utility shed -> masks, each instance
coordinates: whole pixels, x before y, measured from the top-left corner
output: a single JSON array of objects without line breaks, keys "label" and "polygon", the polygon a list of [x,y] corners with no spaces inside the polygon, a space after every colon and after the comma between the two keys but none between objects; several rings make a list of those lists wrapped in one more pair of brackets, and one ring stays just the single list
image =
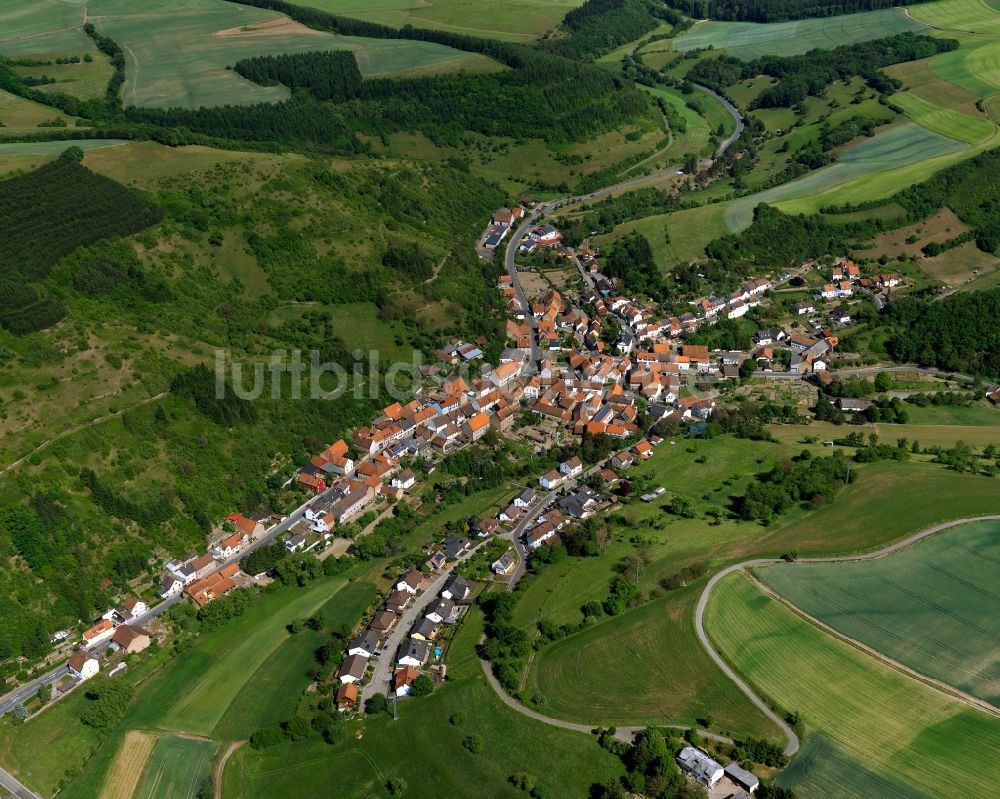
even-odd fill
[{"label": "utility shed", "polygon": [[734,783],[745,790],[749,793],[753,793],[759,786],[759,780],[753,773],[743,768],[736,762],[733,762],[724,767],[724,774]]}]

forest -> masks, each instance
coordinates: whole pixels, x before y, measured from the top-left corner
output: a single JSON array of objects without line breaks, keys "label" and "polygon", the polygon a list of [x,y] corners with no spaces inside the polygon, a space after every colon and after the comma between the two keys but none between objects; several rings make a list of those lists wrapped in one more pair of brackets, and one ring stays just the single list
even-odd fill
[{"label": "forest", "polygon": [[698,19],[713,19],[731,21],[747,21],[763,23],[780,22],[811,17],[825,17],[907,5],[928,0],[915,0],[911,3],[904,3],[899,0],[754,0],[748,3],[737,0],[669,0],[671,5]]},{"label": "forest", "polygon": [[987,377],[997,377],[1000,373],[1000,287],[968,293],[957,293],[938,301],[931,301],[911,296],[902,297],[889,304],[879,319],[880,324],[888,326],[892,332],[885,346],[894,360]]},{"label": "forest", "polygon": [[583,5],[568,12],[564,18],[563,27],[570,35],[543,40],[541,47],[551,52],[577,59],[600,56],[626,43],[637,40],[663,22],[671,23],[675,33],[690,26],[691,21],[678,11],[656,0],[588,0]]},{"label": "forest", "polygon": [[871,87],[883,94],[890,94],[902,84],[879,71],[884,66],[917,60],[958,48],[957,40],[937,38],[907,32],[883,38],[841,46],[828,50],[816,49],[800,55],[788,56],[763,56],[746,62],[724,54],[717,58],[700,60],[687,72],[686,78],[721,92],[741,80],[747,80],[760,75],[767,75],[777,79],[779,83],[761,92],[750,108],[790,107],[810,96],[820,96],[832,82],[859,75],[865,78]]},{"label": "forest", "polygon": [[4,232],[0,247],[0,324],[15,333],[22,334],[47,327],[62,318],[62,307],[35,284],[46,276],[57,261],[79,247],[108,237],[133,234],[162,219],[162,211],[153,203],[110,179],[92,172],[81,165],[82,151],[70,147],[57,159],[33,171],[0,181],[0,227]]}]

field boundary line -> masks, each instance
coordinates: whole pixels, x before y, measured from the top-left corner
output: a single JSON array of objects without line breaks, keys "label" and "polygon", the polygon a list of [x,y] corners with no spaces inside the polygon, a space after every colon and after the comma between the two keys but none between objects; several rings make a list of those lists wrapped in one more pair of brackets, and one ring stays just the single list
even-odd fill
[{"label": "field boundary line", "polygon": [[849,636],[836,630],[803,610],[761,581],[752,571],[748,571],[747,575],[757,588],[804,620],[818,627],[840,641],[873,657],[877,660],[935,689],[952,696],[962,702],[984,712],[1000,718],[1000,709],[949,684],[928,676]]}]

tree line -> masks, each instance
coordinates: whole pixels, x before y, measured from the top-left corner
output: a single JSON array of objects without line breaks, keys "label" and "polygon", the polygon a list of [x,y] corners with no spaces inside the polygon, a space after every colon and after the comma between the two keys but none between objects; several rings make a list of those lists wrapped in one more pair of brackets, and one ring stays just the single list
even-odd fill
[{"label": "tree line", "polygon": [[[711,19],[733,21],[747,21],[764,23],[777,22],[814,17],[823,17],[854,13],[913,4],[894,0],[755,0],[751,4],[737,0],[669,0],[671,5],[698,19]],[[929,0],[914,0],[914,2],[926,2]]]}]

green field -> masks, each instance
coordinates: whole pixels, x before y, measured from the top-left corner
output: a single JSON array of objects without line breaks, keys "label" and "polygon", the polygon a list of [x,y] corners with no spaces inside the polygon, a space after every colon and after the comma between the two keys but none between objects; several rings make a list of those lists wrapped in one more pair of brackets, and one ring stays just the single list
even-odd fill
[{"label": "green field", "polygon": [[851,195],[857,201],[882,197],[906,185],[895,174],[896,167],[923,166],[931,159],[961,151],[966,145],[914,124],[905,124],[887,130],[844,151],[838,162],[771,189],[733,201],[725,210],[725,225],[731,233],[743,230],[752,222],[754,207],[763,202],[796,212],[805,211],[799,205],[817,206],[829,204],[829,199],[817,200],[818,195],[827,198],[832,191],[848,184],[855,190]]},{"label": "green field", "polygon": [[[737,573],[721,581],[713,592],[706,616],[707,631],[722,654],[734,667],[779,708],[798,712],[805,727],[820,734],[876,774],[897,778],[913,788],[941,799],[954,799],[990,795],[1000,777],[1000,719],[976,710],[885,665],[845,643],[836,640],[760,590],[745,574]],[[840,779],[850,785],[852,773],[840,774]]]},{"label": "green field", "polygon": [[912,92],[900,92],[893,96],[893,102],[903,108],[909,118],[925,129],[942,136],[972,145],[980,144],[994,135],[996,126],[983,116],[972,116],[947,108],[938,106]]},{"label": "green field", "polygon": [[844,752],[818,733],[811,732],[789,766],[778,775],[776,782],[783,787],[794,790],[797,796],[807,799],[822,797],[829,799],[872,799],[876,797],[892,797],[896,799],[933,799],[930,795],[920,791],[891,776],[877,773],[868,768],[864,763]]},{"label": "green field", "polygon": [[818,48],[826,49],[893,35],[906,31],[926,30],[926,26],[907,17],[902,8],[889,8],[874,11],[823,18],[812,18],[771,24],[711,21],[700,23],[674,40],[674,49],[680,51],[709,47],[725,50],[727,54],[745,60],[767,55],[787,56],[799,54]]},{"label": "green field", "polygon": [[160,736],[147,763],[143,779],[135,799],[195,799],[205,778],[210,772],[216,744],[210,741],[178,736]]},{"label": "green field", "polygon": [[5,0],[0,9],[0,55],[16,56],[73,51],[90,51],[94,42],[82,32],[85,5],[67,0]]},{"label": "green field", "polygon": [[486,0],[388,0],[305,0],[301,4],[338,14],[356,17],[396,27],[409,25],[461,32],[466,34],[511,40],[528,40],[536,38],[556,28],[567,12],[582,4],[583,0],[512,0],[501,7]]},{"label": "green field", "polygon": [[855,639],[905,665],[995,705],[1000,705],[1000,659],[997,654],[998,635],[993,623],[1000,617],[1000,596],[994,590],[1000,582],[1000,522],[983,521],[944,532],[901,553],[873,561],[820,564],[783,564],[759,570],[760,579],[803,611],[850,638]]}]

